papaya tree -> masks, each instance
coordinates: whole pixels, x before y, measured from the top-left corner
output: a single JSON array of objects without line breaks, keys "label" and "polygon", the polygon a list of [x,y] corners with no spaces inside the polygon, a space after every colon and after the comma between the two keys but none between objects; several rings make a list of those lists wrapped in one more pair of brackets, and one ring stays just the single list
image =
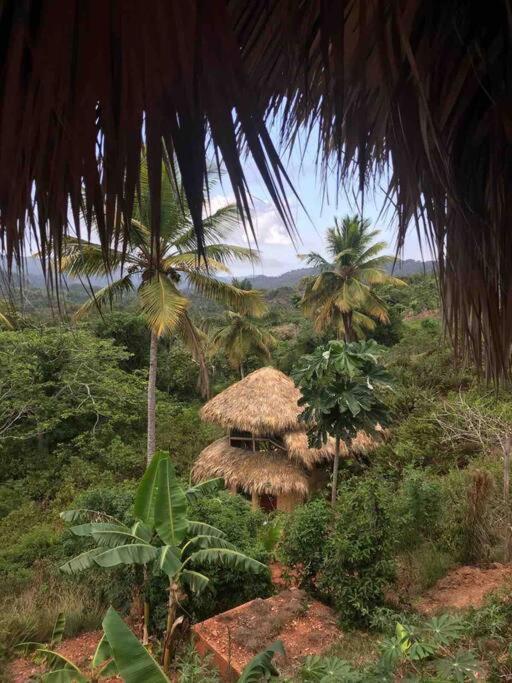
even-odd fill
[{"label": "papaya tree", "polygon": [[[256,572],[267,572],[268,568],[263,564],[241,553],[228,541],[222,531],[212,526],[188,518],[189,502],[204,492],[218,487],[220,480],[211,480],[186,491],[180,486],[169,456],[159,451],[154,457],[141,480],[136,493],[134,511],[136,522],[130,527],[116,520],[97,521],[99,513],[88,510],[72,510],[60,514],[65,521],[82,522],[69,530],[75,535],[91,538],[96,545],[62,565],[60,570],[72,574],[96,566],[107,568],[134,565],[143,565],[147,573],[161,573],[167,576],[169,583],[166,630],[164,639],[163,658],[164,670],[168,667],[171,655],[171,641],[176,622],[180,596],[186,592],[200,593],[208,587],[209,579],[204,572],[208,566],[216,565]],[[149,611],[145,608],[145,628],[147,632]]]},{"label": "papaya tree", "polygon": [[314,353],[301,357],[292,375],[295,382],[302,392],[301,404],[305,407],[300,419],[313,426],[313,435],[316,445],[327,442],[328,435],[335,439],[335,456],[333,468],[331,501],[334,506],[336,498],[341,440],[349,443],[359,430],[374,431],[377,424],[384,425],[387,421],[387,410],[382,391],[383,388],[391,388],[389,376],[378,360],[379,348],[374,340],[354,342],[332,341],[315,349]]}]

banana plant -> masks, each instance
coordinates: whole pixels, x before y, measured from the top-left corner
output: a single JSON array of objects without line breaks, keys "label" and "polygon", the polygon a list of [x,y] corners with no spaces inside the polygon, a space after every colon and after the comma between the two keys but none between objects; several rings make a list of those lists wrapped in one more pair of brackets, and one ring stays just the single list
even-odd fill
[{"label": "banana plant", "polygon": [[[118,675],[125,683],[170,683],[170,680],[161,667],[124,622],[116,611],[111,606],[102,621],[103,635],[97,647],[89,668],[85,670],[60,654],[42,647],[36,650],[36,654],[41,650],[39,661],[46,662],[48,671],[41,676],[42,683],[98,683],[102,680]],[[264,651],[256,655],[246,666],[239,679],[239,683],[257,683],[263,679],[268,681],[268,676],[277,676],[278,672],[272,662],[275,653],[285,654],[281,641],[276,641]]]},{"label": "banana plant", "polygon": [[167,621],[163,652],[163,665],[166,670],[170,662],[172,637],[180,601],[187,590],[199,594],[208,587],[209,580],[203,570],[209,566],[222,566],[256,572],[268,572],[268,568],[263,564],[239,552],[226,538],[222,531],[212,526],[188,518],[189,501],[200,495],[202,489],[211,490],[216,483],[209,481],[186,492],[179,483],[169,456],[161,452],[154,456],[137,489],[134,510],[137,521],[130,527],[116,520],[107,522],[83,521],[87,519],[95,519],[96,512],[73,510],[62,513],[61,517],[67,521],[82,521],[70,529],[76,536],[90,537],[96,543],[95,547],[80,554],[61,566],[62,571],[73,574],[95,566],[110,568],[125,565],[143,565],[152,569],[153,573],[163,573],[169,579],[169,593],[167,609]]}]

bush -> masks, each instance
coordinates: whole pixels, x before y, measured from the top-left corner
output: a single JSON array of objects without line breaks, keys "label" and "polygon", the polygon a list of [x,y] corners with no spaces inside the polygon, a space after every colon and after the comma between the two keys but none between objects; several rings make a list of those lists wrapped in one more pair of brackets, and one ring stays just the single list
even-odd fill
[{"label": "bush", "polygon": [[438,482],[434,478],[424,471],[415,469],[409,469],[405,471],[401,485],[398,490],[395,501],[396,506],[395,513],[399,527],[398,540],[398,549],[404,549],[408,550],[420,544],[426,539],[436,539],[438,532],[438,523],[440,519],[443,505],[441,488]]},{"label": "bush", "polygon": [[333,603],[344,623],[355,624],[367,624],[373,608],[383,603],[385,589],[393,577],[395,569],[392,555],[396,532],[390,512],[389,494],[380,481],[369,477],[351,479],[340,487],[338,502],[336,506],[334,525],[325,545],[323,562],[317,580],[318,589],[324,597]]},{"label": "bush", "polygon": [[292,565],[300,565],[302,576],[305,582],[309,582],[318,572],[323,562],[326,541],[328,536],[330,523],[332,519],[332,507],[323,499],[319,498],[311,501],[302,506],[296,508],[286,521],[279,552],[280,557],[285,564]]}]

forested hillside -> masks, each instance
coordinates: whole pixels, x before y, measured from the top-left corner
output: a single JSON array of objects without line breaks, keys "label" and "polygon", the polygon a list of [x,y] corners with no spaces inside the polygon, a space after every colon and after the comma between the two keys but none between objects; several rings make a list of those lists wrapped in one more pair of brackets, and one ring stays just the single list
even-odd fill
[{"label": "forested hillside", "polygon": [[[323,495],[285,515],[252,510],[244,498],[217,491],[191,503],[193,518],[220,528],[235,547],[249,557],[265,563],[275,557],[299,574],[302,587],[335,609],[347,635],[332,652],[354,673],[333,680],[370,680],[355,670],[373,666],[400,622],[417,640],[425,620],[415,609],[430,587],[459,564],[487,566],[509,559],[508,519],[510,504],[504,499],[502,446],[512,420],[512,399],[505,387],[495,394],[454,351],[443,334],[436,281],[432,275],[415,275],[406,279],[407,286],[377,285],[378,297],[388,306],[389,324],[377,322],[367,336],[382,347],[382,361],[393,380],[386,435],[376,450],[341,459],[335,512]],[[76,324],[70,317],[80,302],[68,295],[68,323],[53,317],[44,294],[30,289],[24,312],[6,311],[10,327],[0,333],[0,573],[1,578],[0,643],[4,663],[14,655],[14,645],[23,640],[48,641],[58,613],[66,613],[66,637],[99,628],[106,607],[111,604],[137,624],[140,573],[137,565],[106,570],[96,567],[77,575],[64,574],[58,568],[84,550],[83,539],[71,534],[58,513],[66,509],[87,508],[132,523],[134,494],[145,469],[146,425],[146,383],[149,359],[149,332],[132,299]],[[181,340],[172,334],[159,344],[157,383],[157,449],[169,454],[183,485],[189,485],[191,467],[199,452],[221,432],[200,420],[198,412],[203,400],[198,388],[199,366]],[[266,291],[267,312],[257,327],[273,338],[269,357],[250,349],[243,361],[245,374],[267,363],[291,374],[300,359],[331,339],[332,332],[318,332],[301,311],[303,285]],[[507,640],[512,630],[512,615],[507,594],[497,596],[466,614],[442,647],[454,658],[461,647],[469,670],[485,669],[490,680],[498,680],[509,670]],[[210,588],[199,598],[189,594],[184,605],[188,620],[197,621],[274,590],[268,577],[240,568],[210,570]],[[207,361],[213,395],[239,378],[239,368],[230,363],[226,348],[212,342]],[[226,322],[223,308],[193,297],[190,312],[194,322],[211,340]],[[216,680],[208,665],[182,643],[174,660],[182,681]],[[145,589],[151,608],[150,632],[156,637],[165,630],[166,584],[156,576]],[[419,670],[415,659],[404,652],[400,666],[406,671]]]}]

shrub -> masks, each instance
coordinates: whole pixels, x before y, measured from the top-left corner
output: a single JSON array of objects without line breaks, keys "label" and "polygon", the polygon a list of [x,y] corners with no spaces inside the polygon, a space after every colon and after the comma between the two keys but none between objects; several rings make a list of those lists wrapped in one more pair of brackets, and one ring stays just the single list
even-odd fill
[{"label": "shrub", "polygon": [[407,469],[404,474],[402,482],[397,492],[395,501],[396,507],[394,512],[396,516],[399,529],[398,535],[398,548],[409,550],[413,547],[421,544],[424,539],[436,538],[443,505],[441,487],[434,477],[428,475],[425,471],[414,469]]},{"label": "shrub", "polygon": [[286,521],[279,552],[280,556],[284,563],[291,565],[300,565],[304,582],[310,581],[318,572],[323,562],[326,541],[328,536],[330,523],[332,519],[332,509],[324,499],[318,498],[296,508]]},{"label": "shrub", "polygon": [[340,487],[339,499],[336,507],[334,525],[324,548],[324,560],[318,576],[317,585],[323,596],[331,601],[345,623],[368,623],[373,608],[383,602],[385,588],[394,576],[394,564],[392,557],[395,530],[389,508],[390,504],[388,493],[380,481],[369,477],[351,479]]}]

